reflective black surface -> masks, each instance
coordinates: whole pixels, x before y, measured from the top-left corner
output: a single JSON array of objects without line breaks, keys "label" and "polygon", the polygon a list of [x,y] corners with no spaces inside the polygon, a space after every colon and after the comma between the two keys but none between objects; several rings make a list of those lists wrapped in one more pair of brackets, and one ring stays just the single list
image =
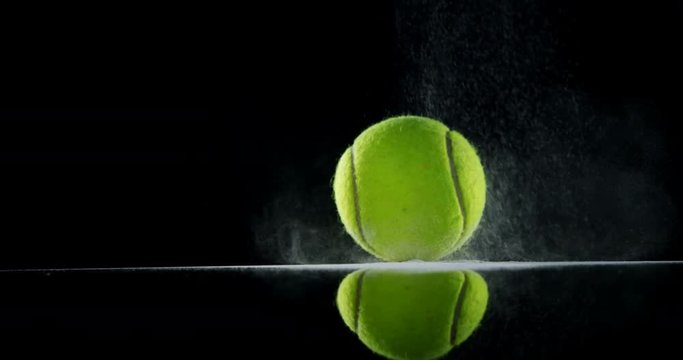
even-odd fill
[{"label": "reflective black surface", "polygon": [[[177,269],[173,270],[0,272],[3,289],[0,299],[0,338],[5,346],[31,352],[146,351],[169,354],[183,352],[210,354],[233,358],[241,354],[248,358],[377,358],[343,322],[335,302],[338,286],[350,270]],[[489,302],[480,325],[466,341],[449,352],[445,358],[462,359],[500,358],[523,359],[574,358],[598,356],[631,358],[664,354],[677,351],[683,328],[683,296],[680,287],[683,265],[590,266],[504,270],[476,269],[488,285]]]}]

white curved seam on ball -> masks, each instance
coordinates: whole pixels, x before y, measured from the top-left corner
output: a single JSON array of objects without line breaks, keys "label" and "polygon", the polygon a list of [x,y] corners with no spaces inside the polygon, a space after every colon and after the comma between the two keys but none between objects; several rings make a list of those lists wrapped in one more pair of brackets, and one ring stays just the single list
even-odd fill
[{"label": "white curved seam on ball", "polygon": [[358,189],[358,184],[356,172],[354,145],[350,146],[351,156],[351,166],[353,189],[355,217],[355,218],[361,240],[373,253],[375,250],[369,243],[364,233],[361,219],[360,206],[360,201]]},{"label": "white curved seam on ball", "polygon": [[361,299],[361,294],[362,290],[363,280],[367,271],[362,271],[359,276],[357,283],[356,295],[354,301],[354,333],[358,334],[359,323],[361,304],[360,305]]},{"label": "white curved seam on ball", "polygon": [[445,137],[446,141],[446,148],[450,171],[454,189],[456,196],[457,207],[460,211],[462,218],[462,226],[461,231],[453,247],[457,246],[462,239],[465,231],[466,221],[466,216],[464,207],[464,203],[462,199],[462,194],[459,183],[457,172],[455,166],[455,162],[453,156],[453,149],[452,140],[449,134],[453,131],[448,130]]},{"label": "white curved seam on ball", "polygon": [[457,324],[459,319],[462,312],[462,308],[465,296],[467,284],[467,274],[463,272],[463,280],[462,284],[461,289],[458,294],[458,297],[456,301],[456,305],[454,310],[453,321],[451,325],[451,337],[450,341],[451,345],[455,345],[457,340],[456,338],[457,334]]}]

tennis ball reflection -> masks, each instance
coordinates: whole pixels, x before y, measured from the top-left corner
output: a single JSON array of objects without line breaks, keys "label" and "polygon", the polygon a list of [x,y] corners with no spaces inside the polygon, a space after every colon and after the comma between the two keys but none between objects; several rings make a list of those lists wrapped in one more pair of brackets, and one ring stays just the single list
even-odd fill
[{"label": "tennis ball reflection", "polygon": [[390,270],[359,270],[345,277],[339,287],[337,295],[337,306],[344,321],[366,346],[376,353],[392,359],[433,359],[443,356],[455,347],[463,343],[477,328],[485,312],[488,300],[488,291],[486,283],[480,275],[471,271],[430,272],[424,271]]}]

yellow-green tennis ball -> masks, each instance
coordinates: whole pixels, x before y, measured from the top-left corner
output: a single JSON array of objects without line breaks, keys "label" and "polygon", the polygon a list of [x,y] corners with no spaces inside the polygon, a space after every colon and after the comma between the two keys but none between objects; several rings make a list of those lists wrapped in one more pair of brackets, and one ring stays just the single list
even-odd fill
[{"label": "yellow-green tennis ball", "polygon": [[450,254],[465,243],[477,227],[484,209],[486,194],[485,175],[479,158],[473,146],[459,133],[450,129],[440,122],[429,118],[414,116],[401,116],[385,120],[366,129],[343,154],[338,163],[333,184],[336,205],[342,221],[347,231],[362,248],[379,258],[390,261],[421,260],[435,260]]},{"label": "yellow-green tennis ball", "polygon": [[360,270],[347,276],[340,284],[337,295],[337,306],[344,321],[351,330],[356,333],[361,341],[374,352],[392,359],[434,359],[442,356],[461,344],[469,337],[479,325],[486,310],[488,299],[488,291],[486,283],[479,274],[469,271],[437,272],[414,272],[395,270]]}]

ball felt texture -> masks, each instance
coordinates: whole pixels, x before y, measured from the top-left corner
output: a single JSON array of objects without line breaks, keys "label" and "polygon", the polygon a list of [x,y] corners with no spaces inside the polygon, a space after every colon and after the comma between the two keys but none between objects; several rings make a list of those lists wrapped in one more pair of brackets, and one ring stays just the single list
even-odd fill
[{"label": "ball felt texture", "polygon": [[463,343],[479,325],[486,310],[488,299],[488,290],[485,281],[479,274],[469,271],[435,272],[417,272],[394,270],[360,270],[347,276],[340,285],[337,295],[337,305],[344,322],[359,338],[372,351],[390,359],[434,359],[442,356]]},{"label": "ball felt texture", "polygon": [[389,261],[422,260],[437,260],[453,252],[465,243],[477,227],[484,209],[486,194],[486,182],[483,168],[475,148],[459,133],[450,129],[439,121],[419,116],[400,116],[385,120],[370,127],[360,134],[340,158],[336,169],[333,184],[336,205],[342,222],[347,231],[362,248],[381,259]]}]

